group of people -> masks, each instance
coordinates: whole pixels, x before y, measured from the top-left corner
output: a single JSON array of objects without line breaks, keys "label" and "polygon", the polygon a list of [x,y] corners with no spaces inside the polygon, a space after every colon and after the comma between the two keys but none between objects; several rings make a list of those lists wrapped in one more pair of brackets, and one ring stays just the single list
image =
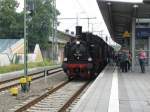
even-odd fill
[{"label": "group of people", "polygon": [[119,66],[123,73],[124,72],[128,72],[130,70],[131,64],[131,54],[129,50],[123,49],[118,53],[117,57],[117,61],[116,62],[118,66]]},{"label": "group of people", "polygon": [[[131,67],[132,59],[131,52],[127,49],[122,49],[121,52],[120,50],[116,56],[116,62],[117,66],[119,66],[122,72],[128,72],[129,71]],[[144,73],[145,73],[145,66],[146,54],[144,50],[140,49],[139,53],[138,54],[139,63],[141,68],[141,72]]]}]

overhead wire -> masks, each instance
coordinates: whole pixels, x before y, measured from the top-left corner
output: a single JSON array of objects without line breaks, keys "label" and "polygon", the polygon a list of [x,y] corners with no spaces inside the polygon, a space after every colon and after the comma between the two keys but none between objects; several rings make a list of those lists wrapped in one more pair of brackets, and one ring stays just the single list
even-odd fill
[{"label": "overhead wire", "polygon": [[87,12],[83,6],[80,2],[79,0],[73,0],[75,3],[76,1],[76,3],[80,8],[82,10],[81,13],[84,12],[88,18],[88,13]]}]

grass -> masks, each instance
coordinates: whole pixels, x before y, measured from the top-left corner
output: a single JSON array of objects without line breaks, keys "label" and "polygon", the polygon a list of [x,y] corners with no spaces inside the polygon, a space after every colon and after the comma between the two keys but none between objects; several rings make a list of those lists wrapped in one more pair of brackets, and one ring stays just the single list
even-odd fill
[{"label": "grass", "polygon": [[[12,64],[8,66],[4,66],[0,67],[0,74],[11,72],[20,70],[24,69],[24,64]],[[51,66],[55,64],[52,64],[52,62],[48,60],[45,60],[43,64],[43,62],[29,63],[28,64],[28,68],[32,68],[46,66]]]}]

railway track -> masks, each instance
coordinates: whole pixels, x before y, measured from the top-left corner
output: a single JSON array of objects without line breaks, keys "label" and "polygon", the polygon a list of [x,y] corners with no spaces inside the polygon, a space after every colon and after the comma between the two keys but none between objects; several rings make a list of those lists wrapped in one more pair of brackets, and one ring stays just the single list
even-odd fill
[{"label": "railway track", "polygon": [[88,85],[90,81],[66,81],[62,83],[53,88],[54,89],[49,90],[41,95],[41,96],[34,99],[31,100],[33,101],[25,102],[27,104],[22,104],[22,106],[20,107],[15,108],[11,109],[11,111],[18,112],[38,112],[36,111],[43,112],[65,112],[66,110],[72,103],[80,94],[87,86]]},{"label": "railway track", "polygon": [[[47,77],[48,76],[55,73],[62,71],[63,70],[59,67],[51,69],[47,70],[44,70],[30,74],[27,76],[32,76],[32,80],[36,80],[41,78],[46,76],[45,75],[45,73]],[[20,85],[19,80],[22,76],[18,77],[8,80],[0,82],[0,92],[2,92],[12,87]]]}]

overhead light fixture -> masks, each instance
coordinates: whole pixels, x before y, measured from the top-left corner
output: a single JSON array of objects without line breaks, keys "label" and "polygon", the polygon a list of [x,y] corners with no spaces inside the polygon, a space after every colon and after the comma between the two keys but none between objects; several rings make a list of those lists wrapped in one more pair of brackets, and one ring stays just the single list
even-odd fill
[{"label": "overhead light fixture", "polygon": [[108,2],[107,5],[111,5],[111,2]]},{"label": "overhead light fixture", "polygon": [[143,0],[143,3],[148,4],[150,4],[150,0]]},{"label": "overhead light fixture", "polygon": [[[134,3],[143,3],[143,0],[106,0],[104,1],[115,2],[121,2]],[[147,1],[149,2],[149,0],[144,0]]]},{"label": "overhead light fixture", "polygon": [[132,8],[136,8],[140,7],[136,4],[132,6],[134,7]]}]

